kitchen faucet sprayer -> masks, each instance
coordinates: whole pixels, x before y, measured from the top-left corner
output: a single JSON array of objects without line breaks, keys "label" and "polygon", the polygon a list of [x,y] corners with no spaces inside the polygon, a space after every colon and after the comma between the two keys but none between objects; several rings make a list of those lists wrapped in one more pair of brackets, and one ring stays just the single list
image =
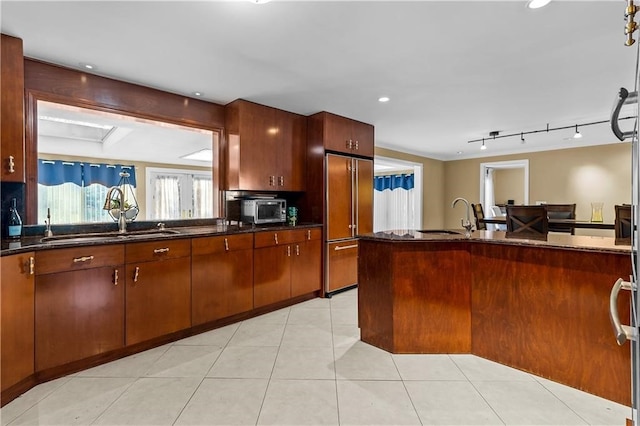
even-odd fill
[{"label": "kitchen faucet sprayer", "polygon": [[468,201],[464,198],[459,197],[454,199],[451,206],[453,208],[455,208],[455,205],[460,201],[464,202],[466,206],[466,221],[461,218],[461,223],[465,231],[465,237],[470,238],[473,226],[470,220],[470,205]]},{"label": "kitchen faucet sprayer", "polygon": [[118,219],[118,227],[119,233],[126,233],[126,226],[127,226],[125,214],[124,201],[124,192],[119,188],[114,186],[109,189],[107,193],[105,203],[103,207],[104,210],[111,210],[112,200],[112,194],[115,190],[117,192],[119,197],[118,202],[118,208],[119,212]]}]

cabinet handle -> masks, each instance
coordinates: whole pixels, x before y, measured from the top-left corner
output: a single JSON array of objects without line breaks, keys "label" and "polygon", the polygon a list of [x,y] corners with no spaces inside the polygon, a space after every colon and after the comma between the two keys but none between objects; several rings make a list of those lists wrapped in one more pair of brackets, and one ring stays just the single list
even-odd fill
[{"label": "cabinet handle", "polygon": [[291,247],[289,246],[287,246],[287,256],[289,256],[290,258],[291,254]]},{"label": "cabinet handle", "polygon": [[284,186],[284,176],[279,176],[279,184],[280,186]]},{"label": "cabinet handle", "polygon": [[165,247],[166,248],[161,248],[155,249],[153,250],[155,254],[157,254],[169,252],[169,248]]},{"label": "cabinet handle", "polygon": [[357,139],[355,142],[355,148],[353,149],[358,150],[359,148],[359,143]]},{"label": "cabinet handle", "polygon": [[354,245],[342,246],[336,246],[334,249],[334,251],[346,250],[349,249],[358,248],[358,245],[356,244],[352,244]]},{"label": "cabinet handle", "polygon": [[73,261],[74,263],[85,262],[89,261],[94,259],[94,256],[81,256],[83,257],[74,258]]},{"label": "cabinet handle", "polygon": [[276,245],[278,245],[279,244],[278,239],[278,234],[276,233],[274,233],[274,240]]},{"label": "cabinet handle", "polygon": [[10,155],[8,158],[8,169],[9,173],[14,173],[15,171],[15,157]]},{"label": "cabinet handle", "polygon": [[28,261],[29,269],[29,273],[30,275],[34,275],[35,271],[35,261],[34,257],[29,257],[29,263]]},{"label": "cabinet handle", "polygon": [[299,246],[300,245],[296,244],[296,256],[299,256],[300,255],[300,251]]},{"label": "cabinet handle", "polygon": [[353,225],[351,224],[349,224],[348,227],[348,229],[352,229]]},{"label": "cabinet handle", "polygon": [[307,230],[307,240],[311,240],[311,231],[309,230]]},{"label": "cabinet handle", "polygon": [[117,286],[118,284],[118,269],[115,269],[114,272],[114,285]]},{"label": "cabinet handle", "polygon": [[225,251],[229,251],[229,247],[228,240],[227,238],[224,238],[224,245]]},{"label": "cabinet handle", "polygon": [[135,267],[134,275],[133,280],[135,282],[139,281],[138,280],[139,272],[139,267]]},{"label": "cabinet handle", "polygon": [[352,149],[352,140],[350,139],[346,141],[346,145],[347,149]]},{"label": "cabinet handle", "polygon": [[275,186],[275,176],[269,176],[269,186]]}]

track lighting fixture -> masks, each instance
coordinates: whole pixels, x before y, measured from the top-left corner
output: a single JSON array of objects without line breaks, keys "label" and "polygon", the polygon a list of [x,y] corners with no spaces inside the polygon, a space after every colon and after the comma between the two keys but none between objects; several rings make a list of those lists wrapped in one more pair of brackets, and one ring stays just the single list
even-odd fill
[{"label": "track lighting fixture", "polygon": [[521,144],[525,144],[526,143],[525,139],[523,135],[523,133],[522,131],[520,135],[521,139]]},{"label": "track lighting fixture", "polygon": [[576,125],[575,128],[575,132],[573,136],[574,139],[577,139],[582,138],[582,134],[580,133],[578,129],[578,125]]},{"label": "track lighting fixture", "polygon": [[487,148],[485,144],[484,137],[482,140],[482,145],[480,149],[482,150],[486,150]]}]

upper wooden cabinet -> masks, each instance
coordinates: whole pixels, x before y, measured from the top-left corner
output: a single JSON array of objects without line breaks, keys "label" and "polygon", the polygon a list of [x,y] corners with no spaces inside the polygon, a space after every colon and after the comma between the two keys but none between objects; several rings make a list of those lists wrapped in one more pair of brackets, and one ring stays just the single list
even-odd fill
[{"label": "upper wooden cabinet", "polygon": [[224,190],[295,191],[303,191],[305,187],[304,165],[306,156],[306,117],[288,112],[242,100],[237,100],[225,106],[226,139],[223,145],[223,160],[225,171],[223,181]]},{"label": "upper wooden cabinet", "polygon": [[1,104],[0,111],[1,131],[1,139],[0,148],[2,159],[0,179],[4,182],[25,182],[25,171],[24,162],[25,158],[24,137],[24,72],[23,45],[21,39],[2,34],[0,48],[1,53],[0,72],[0,96]]},{"label": "upper wooden cabinet", "polygon": [[367,157],[374,157],[374,126],[361,122],[326,112],[320,112],[310,117],[312,127],[317,134],[315,136],[321,138],[325,150],[351,154]]}]

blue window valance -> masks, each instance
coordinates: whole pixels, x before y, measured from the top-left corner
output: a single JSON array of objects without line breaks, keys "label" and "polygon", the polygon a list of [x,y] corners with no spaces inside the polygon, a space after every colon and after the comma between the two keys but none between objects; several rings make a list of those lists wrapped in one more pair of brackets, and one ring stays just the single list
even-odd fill
[{"label": "blue window valance", "polygon": [[79,186],[88,186],[92,184],[100,184],[108,187],[117,186],[121,180],[120,172],[125,171],[129,173],[129,184],[136,188],[135,166],[131,165],[117,165],[93,163],[86,163],[48,160],[38,159],[38,183],[43,185],[50,186],[60,185],[66,183],[73,183]]},{"label": "blue window valance", "polygon": [[374,186],[375,190],[379,191],[383,191],[387,189],[392,191],[396,189],[400,189],[409,190],[414,188],[414,174],[401,174],[397,175],[374,176]]}]

